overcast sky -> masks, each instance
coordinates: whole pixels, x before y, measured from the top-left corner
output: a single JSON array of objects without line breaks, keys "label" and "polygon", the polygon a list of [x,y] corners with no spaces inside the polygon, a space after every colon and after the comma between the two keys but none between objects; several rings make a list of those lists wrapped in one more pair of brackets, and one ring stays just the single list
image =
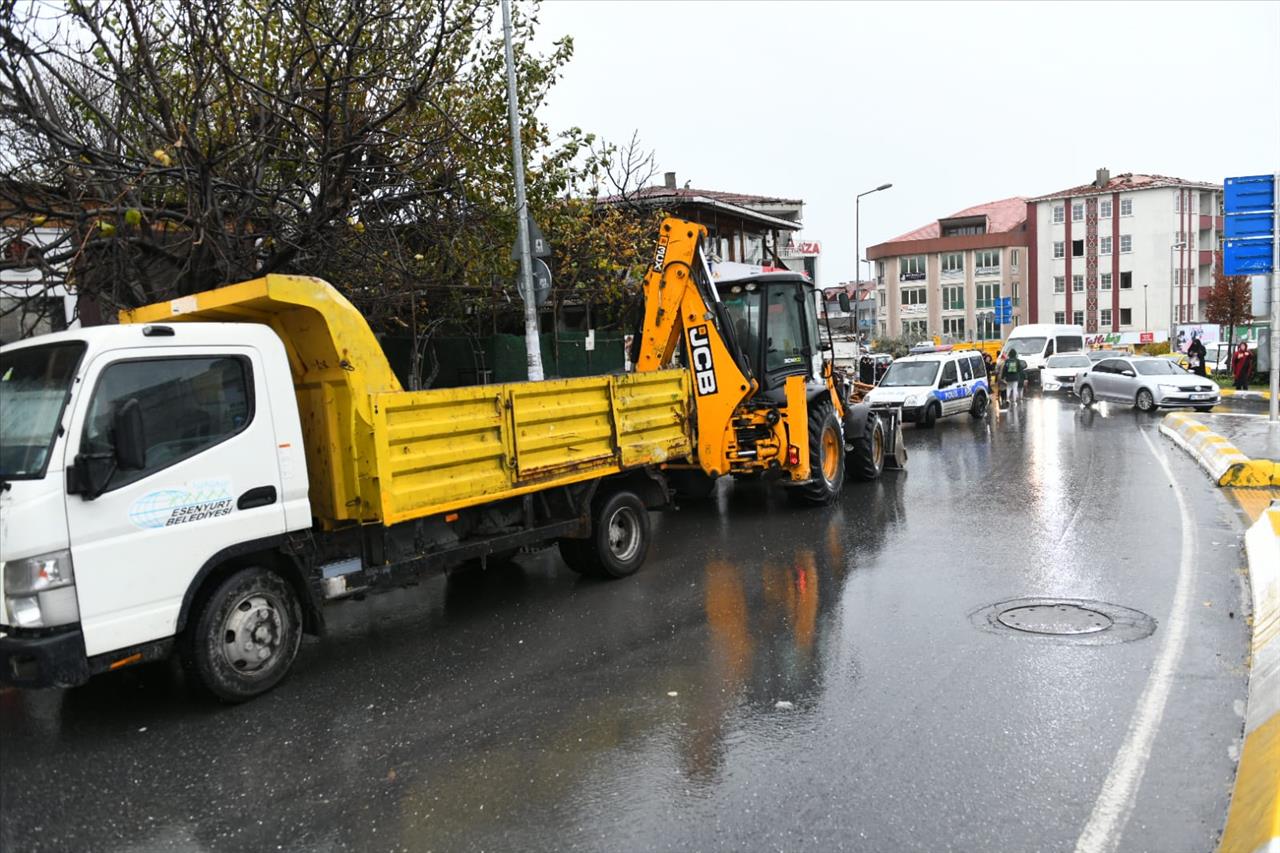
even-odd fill
[{"label": "overcast sky", "polygon": [[626,141],[634,129],[657,154],[659,168],[698,188],[800,198],[805,202],[803,236],[823,243],[822,284],[854,278],[854,195],[888,181],[894,188],[862,199],[861,246],[865,248],[974,204],[1019,195],[1034,196],[1092,180],[1097,167],[1210,181],[1280,169],[1280,2],[1040,3],[641,2],[548,0],[542,6],[540,39],[574,36],[575,56],[553,91],[544,116],[555,129],[578,125],[612,140]]}]

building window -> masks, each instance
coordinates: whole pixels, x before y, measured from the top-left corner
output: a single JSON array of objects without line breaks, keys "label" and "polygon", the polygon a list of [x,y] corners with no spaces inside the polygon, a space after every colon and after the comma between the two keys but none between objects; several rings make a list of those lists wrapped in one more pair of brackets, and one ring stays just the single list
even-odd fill
[{"label": "building window", "polygon": [[1000,264],[1000,250],[979,250],[975,252],[975,265],[977,274],[993,274],[999,272]]},{"label": "building window", "polygon": [[1120,326],[1128,326],[1132,325],[1132,310],[1129,308],[1120,308]]},{"label": "building window", "polygon": [[979,315],[977,319],[977,332],[976,337],[980,340],[998,340],[1001,336],[994,322],[994,315],[988,312],[987,314]]},{"label": "building window", "polygon": [[1019,281],[1015,280],[1011,282],[1011,295],[1013,299],[1013,304],[1018,305],[1019,289]]},{"label": "building window", "polygon": [[1072,289],[1073,293],[1083,293],[1085,289],[1085,284],[1084,277],[1082,274],[1072,275]]},{"label": "building window", "polygon": [[953,318],[943,318],[943,334],[951,337],[957,340],[962,340],[965,336],[965,321],[963,317],[957,317]]},{"label": "building window", "polygon": [[1012,270],[1019,270],[1020,252],[1017,248],[1010,251],[1010,264]]},{"label": "building window", "polygon": [[1133,215],[1133,207],[1131,198],[1121,198],[1120,203],[1120,212],[1121,216],[1129,216]]},{"label": "building window", "polygon": [[926,260],[924,255],[917,255],[915,256],[904,256],[899,259],[899,281],[924,280],[926,272]]},{"label": "building window", "polygon": [[996,299],[1000,298],[1000,286],[997,282],[988,284],[979,284],[975,286],[976,295],[975,308],[993,308]]},{"label": "building window", "polygon": [[1084,217],[1084,204],[1081,202],[1072,203],[1072,221],[1075,222],[1083,221]]},{"label": "building window", "polygon": [[1132,289],[1132,272],[1126,272],[1120,272],[1120,289],[1124,290],[1128,289]]},{"label": "building window", "polygon": [[1084,325],[1084,310],[1075,310],[1073,313],[1073,319],[1072,321],[1073,325]]},{"label": "building window", "polygon": [[1061,294],[1065,293],[1065,276],[1055,276],[1053,280],[1053,292],[1056,294]]},{"label": "building window", "polygon": [[1112,203],[1110,199],[1100,201],[1099,206],[1099,214],[1100,218],[1111,218],[1112,214]]},{"label": "building window", "polygon": [[1072,240],[1072,257],[1084,257],[1084,239]]},{"label": "building window", "polygon": [[1100,279],[1100,289],[1108,291],[1112,289],[1112,273],[1102,273]]},{"label": "building window", "polygon": [[927,320],[921,319],[917,320],[904,320],[902,323],[902,335],[909,341],[915,341],[927,337]]},{"label": "building window", "polygon": [[908,305],[923,305],[927,304],[927,289],[922,287],[902,288],[900,304],[905,306]]},{"label": "building window", "polygon": [[1182,193],[1180,190],[1175,192],[1175,198],[1174,213],[1181,213],[1181,203]]},{"label": "building window", "polygon": [[1110,327],[1112,324],[1112,309],[1100,309],[1100,324],[1104,327]]},{"label": "building window", "polygon": [[1056,259],[1060,259],[1065,257],[1065,244],[1061,241],[1056,241],[1053,245],[1053,257]]},{"label": "building window", "polygon": [[1112,252],[1112,238],[1108,236],[1100,238],[1099,253],[1101,255],[1110,255]]},{"label": "building window", "polygon": [[1052,209],[1052,222],[1055,224],[1059,224],[1064,222],[1064,205],[1055,205]]},{"label": "building window", "polygon": [[877,260],[875,263],[875,271],[876,283],[880,285],[884,285],[884,262]]},{"label": "building window", "polygon": [[943,276],[962,274],[964,269],[964,257],[963,253],[947,253],[942,256],[942,264],[941,268]]},{"label": "building window", "polygon": [[942,287],[943,306],[943,310],[958,310],[964,308],[964,289],[961,285]]},{"label": "building window", "polygon": [[1132,249],[1132,240],[1131,235],[1124,234],[1120,236],[1120,253],[1129,253]]},{"label": "building window", "polygon": [[1054,323],[1060,325],[1065,324],[1065,311],[1054,311]]}]

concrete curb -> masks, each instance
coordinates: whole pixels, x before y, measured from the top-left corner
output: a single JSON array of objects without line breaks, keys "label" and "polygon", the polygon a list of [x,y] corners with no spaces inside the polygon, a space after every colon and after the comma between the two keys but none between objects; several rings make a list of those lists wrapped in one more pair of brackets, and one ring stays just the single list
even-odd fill
[{"label": "concrete curb", "polygon": [[1243,391],[1232,389],[1222,388],[1219,393],[1223,396],[1235,396],[1247,399],[1251,399],[1270,400],[1270,391]]},{"label": "concrete curb", "polygon": [[1280,485],[1280,465],[1270,460],[1253,460],[1244,454],[1224,437],[1214,432],[1184,412],[1167,414],[1161,423],[1160,431],[1189,453],[1209,474],[1218,486],[1249,487],[1267,487]]},{"label": "concrete curb", "polygon": [[1252,655],[1244,741],[1229,813],[1219,853],[1280,853],[1280,503],[1263,513],[1245,535],[1253,602]]}]

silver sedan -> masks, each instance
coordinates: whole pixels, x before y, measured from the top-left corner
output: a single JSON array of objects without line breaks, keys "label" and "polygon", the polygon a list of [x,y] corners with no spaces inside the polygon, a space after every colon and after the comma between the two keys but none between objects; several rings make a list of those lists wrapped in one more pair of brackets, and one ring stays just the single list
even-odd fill
[{"label": "silver sedan", "polygon": [[1161,408],[1192,407],[1200,411],[1207,411],[1220,402],[1219,388],[1212,382],[1183,369],[1168,359],[1153,357],[1118,357],[1103,360],[1075,377],[1074,392],[1086,407],[1097,401],[1113,401],[1132,405],[1144,411],[1153,411]]}]

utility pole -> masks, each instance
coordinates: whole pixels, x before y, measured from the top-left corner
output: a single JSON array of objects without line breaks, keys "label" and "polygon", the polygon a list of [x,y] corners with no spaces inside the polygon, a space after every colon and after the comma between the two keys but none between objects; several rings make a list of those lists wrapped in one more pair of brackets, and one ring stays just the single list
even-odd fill
[{"label": "utility pole", "polygon": [[520,130],[519,110],[511,30],[510,0],[501,0],[508,95],[508,107],[514,169],[520,264],[520,287],[524,306],[527,359],[527,373],[529,381],[541,381],[544,377],[540,348],[540,337],[534,288],[527,201],[525,191],[524,168]]}]

